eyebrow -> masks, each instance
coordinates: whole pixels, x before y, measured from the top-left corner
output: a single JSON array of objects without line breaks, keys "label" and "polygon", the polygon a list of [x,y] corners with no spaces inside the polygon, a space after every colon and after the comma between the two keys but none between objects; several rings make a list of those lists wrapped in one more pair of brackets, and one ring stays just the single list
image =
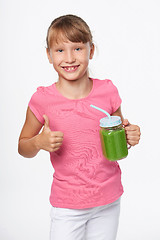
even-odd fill
[{"label": "eyebrow", "polygon": [[[58,46],[58,48],[65,47],[65,44],[62,42],[58,42],[60,43],[55,43],[54,42],[53,47],[57,48]],[[81,42],[71,42],[73,45],[74,46],[76,47],[79,46],[85,45],[85,43]]]}]

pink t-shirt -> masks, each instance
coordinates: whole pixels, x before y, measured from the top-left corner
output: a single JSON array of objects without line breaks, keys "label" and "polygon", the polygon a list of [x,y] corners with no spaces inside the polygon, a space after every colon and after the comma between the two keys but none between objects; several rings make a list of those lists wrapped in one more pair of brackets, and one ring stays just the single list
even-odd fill
[{"label": "pink t-shirt", "polygon": [[104,158],[102,152],[99,134],[99,122],[101,118],[105,117],[105,114],[89,106],[92,104],[104,109],[111,114],[115,112],[119,107],[121,103],[117,88],[113,84],[111,80],[103,80],[93,79],[93,86],[89,95],[85,98],[72,100],[64,97],[56,88],[55,83],[48,87],[39,87],[32,97],[29,103],[29,107],[36,117],[41,123],[44,123],[43,115],[45,114],[49,117],[50,123],[50,129],[53,131],[62,131],[64,134],[64,138],[62,146],[56,152],[50,153],[50,157],[54,170],[53,181],[51,189],[50,202],[55,207],[80,209],[94,207],[108,204],[118,199],[123,194],[123,188],[121,182],[121,171],[117,162],[111,162]]}]

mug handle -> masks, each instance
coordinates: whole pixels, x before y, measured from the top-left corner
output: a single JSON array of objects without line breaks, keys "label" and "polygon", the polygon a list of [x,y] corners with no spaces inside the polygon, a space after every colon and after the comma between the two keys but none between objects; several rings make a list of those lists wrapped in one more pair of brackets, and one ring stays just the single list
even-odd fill
[{"label": "mug handle", "polygon": [[132,146],[131,145],[127,143],[127,145],[128,151]]},{"label": "mug handle", "polygon": [[[132,146],[131,145],[127,143],[127,145],[128,151]],[[125,125],[123,125],[124,130],[125,129]],[[128,126],[128,125],[127,124],[127,126]]]}]

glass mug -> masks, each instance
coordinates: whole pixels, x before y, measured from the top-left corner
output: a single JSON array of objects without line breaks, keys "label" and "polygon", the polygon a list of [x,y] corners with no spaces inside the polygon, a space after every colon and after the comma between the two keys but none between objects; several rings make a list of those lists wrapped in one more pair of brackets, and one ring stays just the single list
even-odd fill
[{"label": "glass mug", "polygon": [[127,157],[128,153],[128,149],[127,144],[125,130],[122,124],[121,119],[119,116],[110,116],[110,119],[107,117],[100,119],[100,136],[102,148],[103,153],[104,157],[111,161],[116,161],[124,158]]}]

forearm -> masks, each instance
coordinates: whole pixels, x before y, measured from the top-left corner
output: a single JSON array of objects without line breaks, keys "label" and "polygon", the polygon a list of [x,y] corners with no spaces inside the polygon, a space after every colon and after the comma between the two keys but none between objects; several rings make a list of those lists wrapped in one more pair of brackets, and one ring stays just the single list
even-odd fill
[{"label": "forearm", "polygon": [[30,158],[31,158],[37,155],[37,154],[40,150],[39,143],[38,145],[39,134],[29,139],[27,138],[23,138],[19,140],[18,149],[19,154],[23,156],[23,157]]}]

